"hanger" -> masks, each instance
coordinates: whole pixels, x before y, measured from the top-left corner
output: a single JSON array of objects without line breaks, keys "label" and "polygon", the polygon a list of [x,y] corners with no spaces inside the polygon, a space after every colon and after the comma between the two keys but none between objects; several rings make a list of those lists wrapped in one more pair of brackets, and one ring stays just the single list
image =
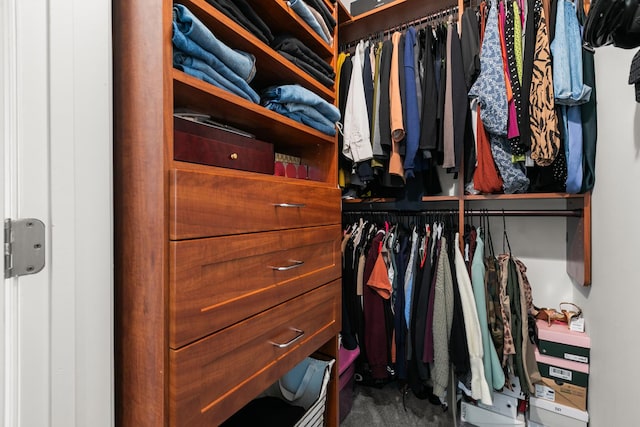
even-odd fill
[{"label": "hanger", "polygon": [[503,253],[507,253],[505,249],[505,241],[509,250],[508,253],[511,257],[511,249],[508,237],[506,226],[506,216],[504,210],[505,209],[502,209],[503,229]]}]

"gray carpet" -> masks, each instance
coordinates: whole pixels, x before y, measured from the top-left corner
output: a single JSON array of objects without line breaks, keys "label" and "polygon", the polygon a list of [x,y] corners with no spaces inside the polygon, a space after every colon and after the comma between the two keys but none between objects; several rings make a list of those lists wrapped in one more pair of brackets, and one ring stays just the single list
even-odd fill
[{"label": "gray carpet", "polygon": [[405,397],[405,405],[403,405],[403,396],[394,381],[381,389],[359,385],[355,385],[353,405],[351,411],[340,425],[342,427],[371,427],[378,426],[401,427],[425,426],[440,427],[449,427],[454,425],[451,409],[444,412],[441,407],[432,404],[427,400],[419,400],[410,391]]}]

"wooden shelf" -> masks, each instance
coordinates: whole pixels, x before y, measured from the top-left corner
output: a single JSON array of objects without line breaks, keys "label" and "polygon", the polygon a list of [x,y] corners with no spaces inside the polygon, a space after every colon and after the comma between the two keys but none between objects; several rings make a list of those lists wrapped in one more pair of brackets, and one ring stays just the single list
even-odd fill
[{"label": "wooden shelf", "polygon": [[525,193],[523,194],[497,194],[475,195],[466,195],[462,198],[467,201],[505,200],[524,200],[547,199],[545,200],[554,199],[578,199],[585,198],[583,194],[550,193]]},{"label": "wooden shelf", "polygon": [[321,56],[328,58],[332,57],[333,53],[333,47],[328,45],[319,35],[314,32],[308,24],[287,5],[286,1],[282,0],[274,0],[269,2],[251,2],[252,6],[270,28],[274,35],[288,33],[293,35]]},{"label": "wooden shelf", "polygon": [[299,146],[303,144],[315,145],[319,143],[335,144],[335,138],[265,108],[180,71],[173,69],[174,87],[174,108],[188,108],[208,114],[223,122],[254,134],[257,138],[269,142],[276,142],[284,146]]},{"label": "wooden shelf", "polygon": [[[185,0],[181,2],[209,28],[214,29],[214,35],[229,46],[253,54],[256,59],[256,75],[250,85],[258,92],[262,89],[272,85],[287,84],[298,84],[316,93],[332,104],[336,101],[334,88],[328,88],[278,53],[255,36],[203,0]],[[269,14],[266,18],[271,26],[271,21],[290,23],[294,16],[278,2],[274,2],[278,7],[272,5],[268,8]],[[332,52],[328,50],[326,43],[322,42],[324,46],[320,46],[316,43],[309,47],[324,58],[332,58]],[[307,38],[304,42],[311,44],[308,39],[309,33],[300,28],[299,32],[290,28],[288,32],[304,38],[301,34],[307,34]],[[256,5],[260,4],[265,7],[263,2],[257,2]],[[299,19],[296,14],[295,18]]]},{"label": "wooden shelf", "polygon": [[399,24],[417,19],[427,15],[431,12],[434,12],[454,5],[451,0],[430,0],[428,3],[423,0],[397,0],[372,10],[359,15],[353,16],[348,21],[340,23],[338,34],[340,44],[346,44],[364,38],[373,33],[381,31],[399,25]]}]

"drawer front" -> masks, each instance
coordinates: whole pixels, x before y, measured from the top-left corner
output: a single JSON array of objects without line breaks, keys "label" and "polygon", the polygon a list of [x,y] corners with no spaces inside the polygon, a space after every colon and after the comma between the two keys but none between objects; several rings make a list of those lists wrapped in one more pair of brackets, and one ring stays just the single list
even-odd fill
[{"label": "drawer front", "polygon": [[340,225],[329,226],[182,241],[170,242],[171,265],[170,270],[170,347],[178,348],[193,341],[340,277],[341,273]]},{"label": "drawer front", "polygon": [[339,189],[306,184],[303,180],[282,181],[272,178],[262,178],[258,173],[254,176],[220,172],[215,174],[174,169],[170,171],[170,239],[175,240],[277,230],[335,224],[341,223],[341,202]]},{"label": "drawer front", "polygon": [[178,350],[169,351],[169,411],[171,426],[187,426],[218,425],[238,410],[310,354],[338,333],[340,328],[340,282],[336,281],[316,289]]}]

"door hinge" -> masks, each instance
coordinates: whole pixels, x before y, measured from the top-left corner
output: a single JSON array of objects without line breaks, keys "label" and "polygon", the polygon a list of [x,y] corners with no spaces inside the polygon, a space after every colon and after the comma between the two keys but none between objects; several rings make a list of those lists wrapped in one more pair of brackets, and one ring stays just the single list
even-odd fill
[{"label": "door hinge", "polygon": [[5,219],[4,230],[4,246],[5,278],[34,274],[42,270],[45,264],[45,226],[43,222],[37,219],[31,218],[13,220],[11,219]]}]

